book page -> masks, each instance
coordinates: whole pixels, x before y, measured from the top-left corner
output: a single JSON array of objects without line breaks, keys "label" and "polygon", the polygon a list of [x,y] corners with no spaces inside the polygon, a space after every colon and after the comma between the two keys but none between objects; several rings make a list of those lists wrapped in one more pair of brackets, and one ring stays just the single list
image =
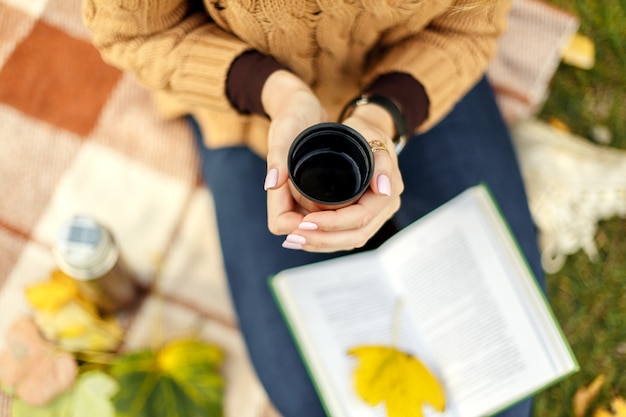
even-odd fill
[{"label": "book page", "polygon": [[458,210],[458,215],[432,216],[416,230],[403,236],[384,249],[384,256],[399,286],[405,291],[414,324],[420,334],[428,343],[446,387],[451,393],[460,417],[490,414],[526,396],[556,377],[555,365],[552,361],[521,297],[507,276],[513,272],[504,264],[496,242],[492,241],[485,232],[486,225],[477,207],[467,199],[466,204],[457,204],[447,210]]}]

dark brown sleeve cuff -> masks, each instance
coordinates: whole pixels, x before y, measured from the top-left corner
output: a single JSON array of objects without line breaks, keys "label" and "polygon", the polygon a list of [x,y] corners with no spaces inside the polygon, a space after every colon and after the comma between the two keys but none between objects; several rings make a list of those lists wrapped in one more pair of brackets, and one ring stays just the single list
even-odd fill
[{"label": "dark brown sleeve cuff", "polygon": [[429,99],[422,84],[410,75],[405,73],[395,72],[382,75],[375,79],[365,90],[369,95],[381,95],[393,99],[400,106],[403,111],[409,135],[428,117],[429,105]]},{"label": "dark brown sleeve cuff", "polygon": [[233,106],[242,113],[265,115],[261,99],[261,92],[267,78],[274,72],[278,70],[287,68],[277,62],[272,58],[255,51],[247,51],[235,59],[230,68],[227,79],[226,93]]}]

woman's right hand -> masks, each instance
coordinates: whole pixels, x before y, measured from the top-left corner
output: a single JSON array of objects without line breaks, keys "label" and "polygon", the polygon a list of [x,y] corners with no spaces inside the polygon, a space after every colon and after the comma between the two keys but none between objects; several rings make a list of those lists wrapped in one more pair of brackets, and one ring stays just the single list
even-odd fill
[{"label": "woman's right hand", "polygon": [[270,118],[271,122],[268,134],[267,163],[267,174],[265,182],[265,188],[268,192],[267,202],[268,206],[268,226],[271,232],[278,235],[287,235],[297,228],[306,212],[294,199],[288,184],[287,158],[289,149],[296,136],[305,129],[315,124],[328,121],[328,115],[315,95],[307,85],[290,71],[280,70],[271,74],[266,81],[262,90],[262,101],[264,109]]}]

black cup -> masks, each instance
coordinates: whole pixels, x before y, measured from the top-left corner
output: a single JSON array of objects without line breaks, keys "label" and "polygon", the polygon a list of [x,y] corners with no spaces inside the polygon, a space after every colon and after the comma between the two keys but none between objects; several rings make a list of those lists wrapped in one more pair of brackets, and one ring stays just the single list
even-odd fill
[{"label": "black cup", "polygon": [[366,139],[354,129],[339,123],[320,123],[307,128],[297,136],[291,146],[288,157],[288,168],[290,180],[297,191],[307,199],[323,207],[335,207],[348,205],[357,200],[367,190],[373,174],[374,160],[370,146]]}]

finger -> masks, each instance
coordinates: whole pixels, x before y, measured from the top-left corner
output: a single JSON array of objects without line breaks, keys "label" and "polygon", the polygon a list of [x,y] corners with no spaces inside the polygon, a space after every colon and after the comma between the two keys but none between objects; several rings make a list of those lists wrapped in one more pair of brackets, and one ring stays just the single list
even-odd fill
[{"label": "finger", "polygon": [[398,210],[400,206],[400,200],[399,196],[402,190],[403,186],[401,179],[396,178],[395,187],[392,191],[392,196],[380,195],[369,189],[355,204],[336,210],[315,211],[307,214],[302,218],[302,222],[298,226],[298,230],[305,230],[338,231],[355,229],[363,227],[378,217],[386,218],[385,220]]},{"label": "finger", "polygon": [[[344,213],[330,211],[313,213],[304,217],[297,230],[293,231],[286,239],[287,247],[294,249],[302,249],[313,252],[329,252],[341,250],[349,250],[363,246],[398,209],[400,205],[400,197],[386,199],[386,203],[382,206],[376,205],[380,209],[375,211],[364,207],[358,208],[357,205],[342,209]],[[383,200],[380,196],[370,192],[367,200]],[[360,216],[358,223],[353,223],[354,219]],[[294,242],[299,247],[293,247]],[[299,242],[302,238],[306,242]],[[364,213],[373,213],[365,216]],[[366,201],[366,203],[372,203],[372,201]]]},{"label": "finger", "polygon": [[372,191],[368,191],[359,202],[337,210],[332,210],[318,211],[310,213],[303,217],[301,224],[298,225],[298,229],[303,230],[340,231],[360,228],[369,223],[375,217],[376,213],[360,203],[361,200],[368,201],[371,197],[381,199],[385,197],[378,196]]},{"label": "finger", "polygon": [[390,196],[392,191],[392,187],[391,180],[395,154],[392,154],[388,146],[392,143],[385,143],[385,141],[381,139],[375,139],[369,141],[374,157],[374,171],[370,185],[373,190],[379,195]]},{"label": "finger", "polygon": [[283,243],[283,247],[293,249],[301,249],[310,252],[328,253],[339,251],[350,250],[364,246],[370,238],[382,224],[376,227],[373,223],[369,227],[335,232],[313,231],[296,231],[288,235]]},{"label": "finger", "polygon": [[264,188],[266,191],[276,189],[284,185],[288,178],[288,174],[286,162],[287,152],[282,146],[275,146],[268,149],[267,162],[267,171],[264,183]]},{"label": "finger", "polygon": [[268,226],[269,231],[276,235],[285,235],[296,229],[302,221],[304,214],[299,212],[296,206],[288,186],[289,185],[285,184],[277,189],[267,191]]},{"label": "finger", "polygon": [[268,134],[268,142],[267,167],[268,169],[264,185],[265,190],[274,189],[282,186],[288,180],[287,162],[289,149],[293,140],[297,135],[301,129],[301,127],[297,118],[291,117],[285,117],[271,124]]}]

